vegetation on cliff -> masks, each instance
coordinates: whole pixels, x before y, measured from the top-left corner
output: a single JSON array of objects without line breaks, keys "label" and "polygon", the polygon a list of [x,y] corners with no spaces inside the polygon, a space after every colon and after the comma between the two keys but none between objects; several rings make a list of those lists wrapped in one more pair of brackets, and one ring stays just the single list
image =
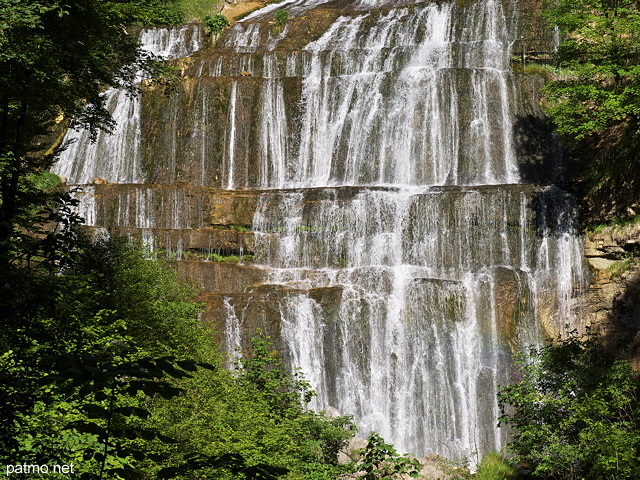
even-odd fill
[{"label": "vegetation on cliff", "polygon": [[524,374],[522,381],[501,389],[499,400],[502,410],[501,422],[510,426],[515,431],[509,447],[516,459],[529,465],[535,478],[574,479],[634,479],[640,477],[640,380],[633,371],[628,361],[622,360],[604,348],[600,338],[594,335],[581,338],[574,334],[539,349],[533,349],[526,355],[521,355],[520,364]]},{"label": "vegetation on cliff", "polygon": [[640,169],[638,159],[640,143],[640,60],[638,44],[640,36],[640,3],[636,0],[559,0],[547,2],[546,14],[551,24],[559,28],[561,39],[556,58],[558,68],[553,80],[546,87],[546,109],[565,145],[572,148],[586,181],[583,196],[584,211],[590,216],[589,221],[607,219],[613,216],[632,216],[640,213],[637,192],[640,187]]}]

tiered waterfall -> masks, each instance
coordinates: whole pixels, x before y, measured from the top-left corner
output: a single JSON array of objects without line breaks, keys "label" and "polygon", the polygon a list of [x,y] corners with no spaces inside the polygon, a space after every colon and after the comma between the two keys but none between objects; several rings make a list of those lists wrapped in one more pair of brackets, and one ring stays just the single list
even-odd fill
[{"label": "tiered waterfall", "polygon": [[[74,184],[88,184],[96,176],[113,183],[85,186],[81,210],[90,225],[115,229],[174,259],[183,273],[202,282],[207,306],[203,319],[217,323],[230,352],[261,328],[271,334],[292,367],[301,367],[318,394],[314,408],[331,405],[355,417],[362,434],[374,429],[400,450],[420,455],[431,452],[457,459],[503,446],[506,433],[497,428],[496,388],[513,378],[512,353],[572,322],[571,298],[583,283],[581,248],[572,198],[558,188],[539,184],[553,180],[561,166],[537,104],[539,81],[512,69],[513,46],[526,34],[522,11],[527,1],[495,0],[422,2],[286,0],[248,15],[208,47],[175,62],[182,76],[175,92],[146,87],[141,100],[130,103],[111,91],[118,131],[90,146],[81,134],[56,168]],[[145,42],[164,40],[182,45],[173,56],[194,51],[183,27],[148,32]],[[240,264],[211,262],[209,253],[240,256]],[[290,19],[283,26],[273,24],[275,10],[288,9]]]}]

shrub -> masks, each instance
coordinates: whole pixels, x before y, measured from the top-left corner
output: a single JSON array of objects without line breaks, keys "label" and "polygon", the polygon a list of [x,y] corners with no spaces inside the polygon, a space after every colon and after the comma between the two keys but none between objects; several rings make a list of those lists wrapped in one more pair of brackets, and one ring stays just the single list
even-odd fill
[{"label": "shrub", "polygon": [[514,480],[518,478],[517,468],[507,461],[503,456],[496,452],[489,452],[484,456],[476,474],[474,478],[478,480]]},{"label": "shrub", "polygon": [[[337,465],[337,453],[354,433],[355,427],[350,417],[329,418],[305,408],[312,394],[308,384],[298,371],[290,374],[268,336],[259,333],[251,342],[251,347],[245,356],[238,360],[238,368],[233,373],[224,368],[194,372],[193,377],[178,383],[186,394],[167,401],[159,401],[153,406],[156,428],[179,440],[180,444],[172,449],[162,445],[158,447],[168,457],[179,452],[199,451],[209,455],[218,456],[228,452],[237,452],[251,465],[265,463],[290,470],[287,480],[332,480],[349,471],[350,466]],[[210,478],[228,478],[214,475],[212,471]],[[149,465],[150,471],[157,466]]]},{"label": "shrub", "polygon": [[205,23],[209,35],[213,34],[217,35],[230,25],[229,21],[224,15],[220,14],[216,14],[214,15],[205,17]]},{"label": "shrub", "polygon": [[532,349],[528,358],[521,356],[519,360],[524,376],[521,381],[501,389],[497,398],[502,412],[500,422],[509,425],[515,432],[509,448],[515,455],[515,460],[531,462],[535,477],[562,479],[625,479],[640,478],[640,409],[639,405],[640,382],[628,361],[619,359],[605,350],[599,337],[590,335],[583,339],[574,332],[565,339],[561,339],[540,349]]},{"label": "shrub", "polygon": [[224,3],[218,0],[179,0],[178,4],[186,20],[193,19],[191,18],[204,19],[209,14],[214,11],[219,10]]},{"label": "shrub", "polygon": [[368,438],[368,443],[362,452],[362,461],[360,465],[360,470],[365,473],[361,478],[368,480],[385,480],[396,478],[396,476],[407,475],[412,478],[418,477],[419,473],[419,462],[415,459],[410,458],[406,455],[402,456],[398,455],[393,445],[387,443],[376,432],[372,432]]},{"label": "shrub", "polygon": [[274,17],[275,21],[274,25],[277,26],[281,26],[285,24],[287,22],[288,18],[288,11],[285,9],[280,9],[275,12],[275,16]]}]

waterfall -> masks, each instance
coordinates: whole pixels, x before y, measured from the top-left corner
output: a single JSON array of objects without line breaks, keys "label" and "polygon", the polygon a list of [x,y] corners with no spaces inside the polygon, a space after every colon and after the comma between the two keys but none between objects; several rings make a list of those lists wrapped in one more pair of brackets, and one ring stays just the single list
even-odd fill
[{"label": "waterfall", "polygon": [[[478,2],[465,14],[463,32],[456,37],[454,17],[458,11],[453,3],[392,9],[387,13],[340,16],[321,37],[305,46],[299,57],[303,80],[302,91],[303,112],[295,121],[301,126],[293,139],[285,127],[290,122],[280,100],[282,87],[274,77],[278,72],[275,57],[265,56],[261,73],[267,80],[261,105],[263,123],[256,142],[268,150],[260,161],[258,185],[266,187],[304,187],[336,185],[389,185],[496,184],[517,182],[519,178],[511,131],[513,90],[509,65],[511,39],[500,1]],[[224,43],[240,55],[263,47],[262,36],[270,36],[267,48],[275,51],[279,44],[271,38],[271,32],[260,32],[261,24],[242,26],[242,22]],[[241,69],[258,74],[259,68],[243,61]],[[230,170],[226,178],[239,178]],[[229,163],[227,168],[237,168],[236,164]]]},{"label": "waterfall", "polygon": [[[571,300],[584,285],[582,248],[573,197],[556,187],[531,184],[528,175],[537,156],[522,150],[515,127],[525,117],[541,114],[524,77],[511,71],[512,44],[522,36],[517,10],[525,0],[491,0],[427,2],[288,0],[258,10],[235,24],[213,47],[185,61],[182,82],[170,97],[145,90],[145,103],[127,106],[128,99],[119,99],[112,112],[124,109],[122,130],[91,145],[80,139],[68,149],[56,170],[74,183],[89,183],[94,176],[137,185],[97,185],[81,194],[83,213],[92,226],[117,226],[155,249],[161,245],[181,258],[185,249],[229,248],[232,228],[251,225],[253,264],[222,274],[206,261],[213,280],[200,276],[220,300],[215,319],[231,354],[255,332],[257,323],[276,330],[274,339],[292,368],[300,367],[318,393],[312,408],[331,406],[354,416],[363,436],[374,429],[403,452],[440,454],[455,460],[502,448],[508,434],[497,427],[497,388],[513,380],[513,353],[574,322]],[[290,21],[277,29],[272,23],[274,10],[287,8]],[[240,253],[246,244],[235,238]]]},{"label": "waterfall", "polygon": [[[275,41],[264,42],[264,24],[249,22],[269,13],[267,9],[240,23],[225,41],[239,56],[265,49],[262,66],[251,64],[252,72],[264,76],[260,127],[254,140],[260,147],[256,185],[263,189],[254,218],[257,262],[269,268],[269,282],[283,290],[280,311],[282,334],[292,366],[300,366],[319,393],[314,408],[330,405],[355,416],[362,433],[377,430],[400,450],[421,454],[431,452],[458,459],[503,447],[507,435],[497,427],[496,389],[511,380],[512,351],[541,340],[544,331],[571,321],[570,302],[575,286],[584,284],[580,239],[570,196],[556,189],[522,184],[512,127],[515,122],[515,83],[509,64],[512,44],[517,38],[516,19],[509,17],[502,1],[478,1],[463,11],[455,2],[369,11],[370,5],[359,4],[364,11],[338,17],[326,31],[282,67]],[[301,76],[301,102],[294,132],[282,102],[281,74]],[[558,306],[554,317],[543,319],[543,302]],[[226,178],[242,178],[228,161]],[[233,115],[243,115],[232,96]],[[323,299],[322,290],[331,291],[330,301]]]},{"label": "waterfall", "polygon": [[[141,183],[144,179],[140,153],[141,131],[141,104],[139,96],[131,94],[125,90],[110,88],[102,94],[105,99],[105,105],[115,121],[115,127],[112,132],[100,131],[96,139],[92,141],[90,131],[86,129],[70,129],[62,142],[68,146],[60,155],[59,159],[52,171],[67,178],[71,184],[88,184],[96,177],[119,183]],[[201,38],[188,24],[178,27],[146,29],[140,33],[140,44],[145,51],[161,59],[179,58],[190,54],[200,48]]]},{"label": "waterfall", "polygon": [[[569,203],[571,197],[555,189],[514,184],[488,187],[419,187],[384,190],[360,189],[349,197],[332,189],[263,194],[253,225],[259,233],[256,249],[262,263],[271,267],[271,282],[295,289],[282,307],[283,334],[296,365],[301,366],[321,394],[315,405],[318,409],[328,404],[355,415],[362,431],[375,430],[394,441],[399,449],[416,453],[435,452],[455,458],[502,447],[505,434],[496,428],[497,408],[495,401],[498,386],[509,382],[507,368],[513,344],[522,347],[542,337],[542,328],[536,320],[535,288],[547,289],[552,283],[566,310],[575,284],[582,282],[581,252],[576,226],[543,207],[535,216],[528,205],[535,199],[557,207]],[[343,289],[337,314],[328,318],[311,291],[338,286]],[[517,285],[517,305],[509,306],[510,298],[499,296],[506,284]],[[565,309],[562,319],[571,318]]]}]

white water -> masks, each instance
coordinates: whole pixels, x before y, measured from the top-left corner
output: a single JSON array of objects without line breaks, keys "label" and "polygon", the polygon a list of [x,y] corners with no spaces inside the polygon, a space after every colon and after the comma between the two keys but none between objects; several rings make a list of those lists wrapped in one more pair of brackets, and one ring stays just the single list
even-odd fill
[{"label": "white water", "polygon": [[[339,17],[321,37],[307,45],[300,55],[288,57],[285,72],[281,71],[275,49],[273,55],[265,54],[262,71],[256,71],[251,54],[259,48],[276,49],[280,43],[261,24],[240,22],[225,40],[225,46],[234,49],[243,60],[236,68],[266,78],[260,105],[263,127],[254,139],[265,151],[258,164],[259,178],[257,186],[279,188],[349,185],[397,185],[496,184],[518,182],[519,176],[512,138],[512,104],[514,96],[512,75],[509,70],[510,46],[516,35],[507,31],[509,22],[499,1],[484,1],[476,4],[463,14],[451,3],[392,9],[387,13],[369,13]],[[302,76],[302,113],[295,118],[296,132],[289,132],[285,126],[291,123],[281,102],[282,88],[279,78],[281,74]],[[245,186],[243,177],[228,169],[225,178],[238,180],[228,188]],[[458,35],[454,18],[466,23]],[[228,65],[226,74],[241,74]],[[225,169],[237,168],[237,164],[227,163]],[[247,147],[233,145],[234,152]],[[247,113],[237,110],[238,119]]]},{"label": "white water", "polygon": [[[513,133],[516,83],[509,68],[512,42],[518,38],[517,22],[506,15],[508,0],[479,0],[463,10],[456,1],[370,11],[377,1],[357,2],[354,13],[339,17],[324,33],[297,53],[278,49],[290,30],[287,24],[279,34],[256,20],[270,17],[275,9],[286,7],[292,17],[322,2],[295,0],[269,6],[235,25],[223,40],[223,53],[197,59],[200,74],[228,80],[223,124],[209,131],[206,105],[219,91],[203,92],[196,123],[181,138],[191,138],[203,172],[195,178],[203,184],[212,165],[220,169],[219,185],[228,188],[264,188],[253,223],[256,232],[256,259],[278,294],[282,338],[292,367],[301,367],[318,393],[314,408],[333,405],[345,414],[354,414],[363,436],[375,429],[400,450],[420,454],[432,452],[459,459],[502,448],[506,434],[497,428],[496,388],[509,381],[512,350],[541,340],[542,330],[574,321],[570,311],[572,295],[583,283],[582,250],[570,196],[556,189],[522,185]],[[120,190],[113,204],[96,205],[90,189],[83,207],[90,223],[111,214],[110,224],[143,229],[147,245],[155,245],[152,228],[194,229],[206,224],[203,200],[188,189],[133,186]],[[69,160],[71,182],[87,182],[112,167],[112,181],[141,181],[137,144],[124,147],[129,159],[120,166],[112,157],[79,156]],[[224,302],[227,329],[225,339],[230,350],[249,334],[245,313],[231,294]],[[298,108],[288,110],[287,80],[300,78]],[[224,149],[215,159],[204,140],[208,137],[224,138]],[[254,103],[245,100],[251,81],[257,84]],[[166,165],[181,166],[173,147]],[[256,119],[255,128],[248,132],[247,119]],[[243,71],[259,78],[243,79]]]},{"label": "white water", "polygon": [[[140,98],[120,89],[109,88],[104,94],[106,106],[116,124],[112,133],[100,131],[94,143],[90,140],[90,133],[87,129],[69,130],[62,142],[70,145],[62,152],[58,161],[51,171],[67,178],[71,184],[88,184],[96,177],[119,183],[140,183],[144,181],[144,175],[142,170],[140,149],[141,133],[141,105]],[[149,29],[143,30],[140,35],[140,42],[144,50],[162,59],[177,58],[187,56],[200,48],[200,36],[193,34],[192,28],[186,25],[181,27]]]},{"label": "white water", "polygon": [[[334,189],[264,194],[253,225],[260,233],[255,251],[264,253],[258,260],[272,268],[271,281],[291,290],[281,305],[283,336],[291,352],[291,365],[300,366],[320,393],[314,407],[335,406],[342,412],[354,414],[362,431],[377,430],[401,450],[417,453],[434,452],[457,458],[501,448],[506,435],[496,428],[497,410],[495,399],[498,385],[507,383],[511,351],[507,343],[525,346],[540,339],[543,330],[536,320],[536,289],[551,289],[562,306],[554,318],[558,327],[571,318],[568,309],[573,287],[583,282],[581,244],[566,215],[576,214],[566,206],[570,198],[558,190],[512,185],[487,188],[404,188],[393,191],[361,189],[351,196]],[[508,309],[498,292],[504,282],[519,284],[521,312],[511,333],[499,326],[499,309]],[[329,314],[317,290],[332,287],[342,288],[337,314]],[[536,213],[529,207],[534,198],[543,205]]]},{"label": "white water", "polygon": [[[477,1],[463,13],[452,3],[391,9],[386,13],[365,13],[339,17],[326,32],[285,65],[285,75],[302,75],[301,112],[295,121],[297,132],[289,132],[275,55],[265,54],[261,129],[254,140],[261,146],[258,187],[275,189],[262,195],[254,221],[257,261],[270,268],[270,281],[282,290],[281,314],[282,334],[293,367],[300,366],[318,392],[315,409],[330,405],[356,417],[362,435],[375,429],[400,450],[420,454],[431,452],[457,459],[470,457],[472,464],[484,452],[501,449],[507,435],[497,427],[496,389],[510,380],[511,351],[541,340],[543,333],[541,303],[555,304],[544,322],[559,328],[572,320],[570,309],[573,290],[584,283],[581,247],[570,197],[554,188],[521,187],[513,136],[515,87],[509,67],[510,45],[518,36],[500,1]],[[239,53],[255,51],[261,43],[260,24],[247,23],[225,41]],[[228,165],[226,178],[247,181]],[[377,186],[350,192],[346,185]],[[232,326],[243,314],[235,310]]]}]

